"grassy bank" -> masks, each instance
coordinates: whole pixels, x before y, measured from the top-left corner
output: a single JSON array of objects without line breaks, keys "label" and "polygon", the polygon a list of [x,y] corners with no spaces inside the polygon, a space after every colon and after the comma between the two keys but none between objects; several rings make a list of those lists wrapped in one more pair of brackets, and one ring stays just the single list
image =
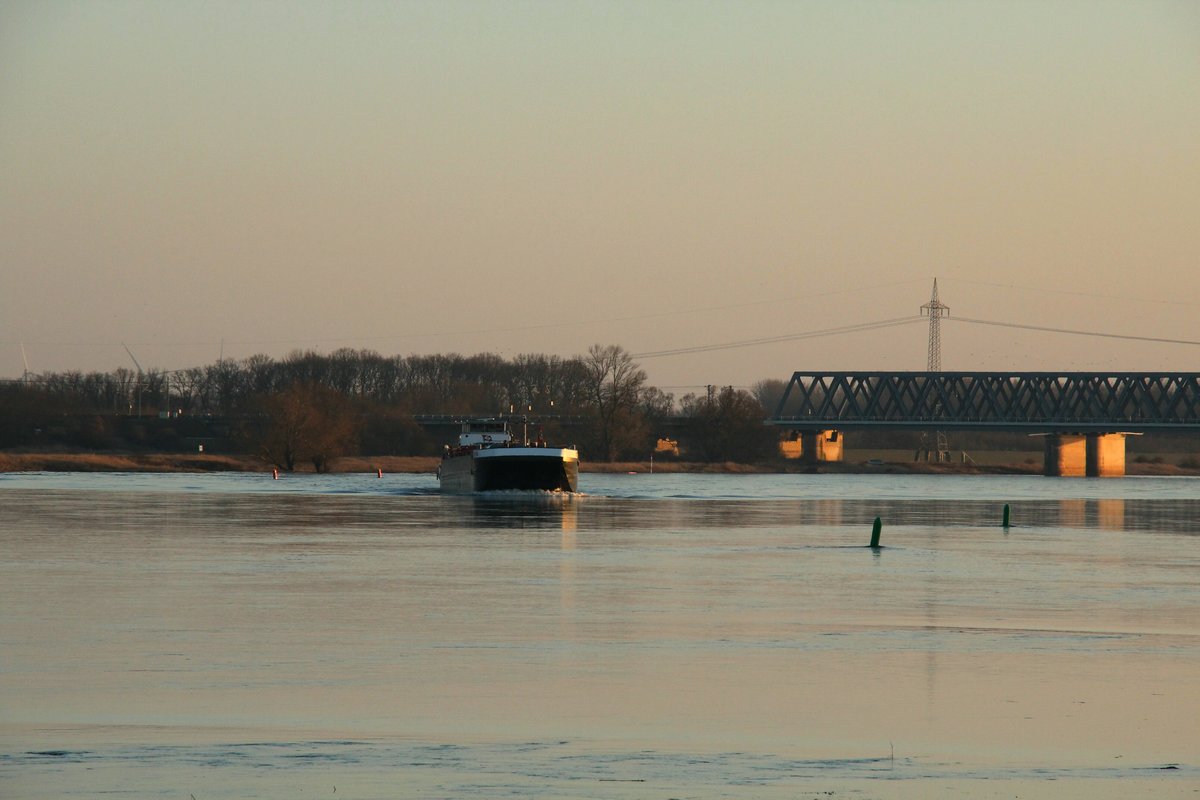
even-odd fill
[{"label": "grassy bank", "polygon": [[[249,455],[181,454],[13,453],[0,453],[0,472],[34,472],[38,471],[65,472],[207,472],[217,471],[269,472],[273,466]],[[436,471],[437,457],[407,457],[385,456],[374,458],[342,458],[334,463],[332,471],[340,473],[373,472],[379,469],[394,473],[419,473]],[[300,464],[295,472],[312,473],[314,468],[309,464]]]},{"label": "grassy bank", "polygon": [[[148,472],[271,471],[272,465],[251,456],[198,454],[21,453],[0,453],[0,472]],[[330,471],[334,473],[372,473],[382,469],[385,473],[434,473],[440,460],[437,456],[380,456],[376,457],[343,457],[333,461]],[[653,471],[661,473],[767,473],[782,471],[771,467],[730,463],[655,462]],[[585,461],[581,467],[582,472],[607,473],[651,472],[651,462],[628,462],[594,463]],[[312,464],[297,464],[296,473],[313,473]]]},{"label": "grassy bank", "polygon": [[252,459],[234,456],[189,454],[29,453],[0,453],[0,472],[31,472],[38,471],[61,472],[193,472],[262,470],[264,466]]}]

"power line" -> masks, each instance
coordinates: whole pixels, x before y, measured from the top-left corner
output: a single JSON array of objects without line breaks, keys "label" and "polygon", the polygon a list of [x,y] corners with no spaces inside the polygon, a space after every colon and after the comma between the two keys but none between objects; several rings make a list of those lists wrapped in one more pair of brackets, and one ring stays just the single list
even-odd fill
[{"label": "power line", "polygon": [[953,321],[980,325],[1065,334],[1134,341],[1200,346],[1200,341],[1168,338],[1106,333],[1102,332],[1067,329],[1043,326],[959,317],[946,317]]},{"label": "power line", "polygon": [[768,337],[656,351],[631,354],[636,358],[653,358],[737,348],[805,339],[867,331],[912,324],[923,320],[921,316],[909,316],[874,322]]},{"label": "power line", "polygon": [[1123,302],[1137,302],[1190,307],[1198,307],[1200,303],[1184,301],[1157,299],[1124,295],[1114,295],[1099,293],[1070,290],[1028,287],[1021,285],[981,281],[959,278],[949,278],[950,282],[997,288],[1013,289],[1041,294],[1049,293],[1082,297],[1115,300]]}]

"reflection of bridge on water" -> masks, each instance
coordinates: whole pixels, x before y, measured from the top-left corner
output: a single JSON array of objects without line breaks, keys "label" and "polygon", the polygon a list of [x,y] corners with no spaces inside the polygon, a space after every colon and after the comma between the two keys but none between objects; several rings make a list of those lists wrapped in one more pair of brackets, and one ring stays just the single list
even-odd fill
[{"label": "reflection of bridge on water", "polygon": [[798,432],[807,460],[841,460],[843,431],[875,429],[1014,431],[1045,436],[1045,474],[1057,476],[1112,476],[1125,474],[1125,436],[1143,432],[1200,430],[1200,373],[1145,373],[837,372],[811,373],[794,373],[769,423]]},{"label": "reflection of bridge on water", "polygon": [[[630,503],[628,498],[599,495],[539,495],[535,493],[499,493],[474,496],[449,496],[441,510],[446,526],[474,528],[497,536],[535,534],[560,535],[562,551],[573,551],[580,547],[601,547],[611,531],[650,530],[735,530],[747,528],[780,529],[779,547],[796,545],[785,528],[817,528],[831,532],[854,531],[855,541],[866,540],[874,517],[883,516],[890,531],[903,527],[943,531],[958,528],[1000,530],[1003,503],[997,500],[975,499],[920,500],[891,498],[865,500],[826,497],[733,499],[723,498],[660,498],[649,517],[638,503]],[[1065,497],[1027,500],[1012,504],[1013,530],[1088,529],[1196,534],[1197,499],[1092,498]],[[361,507],[347,500],[346,513],[361,515]]]}]

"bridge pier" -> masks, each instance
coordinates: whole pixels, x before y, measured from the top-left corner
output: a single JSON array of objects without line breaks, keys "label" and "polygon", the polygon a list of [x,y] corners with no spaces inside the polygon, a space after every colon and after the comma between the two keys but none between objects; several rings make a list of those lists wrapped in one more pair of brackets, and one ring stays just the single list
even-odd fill
[{"label": "bridge pier", "polygon": [[807,464],[813,464],[827,462],[839,462],[843,461],[844,443],[844,434],[835,428],[826,430],[802,430],[795,432],[795,438],[780,442],[780,449],[785,458],[798,459]]},{"label": "bridge pier", "polygon": [[806,435],[811,437],[813,446],[809,447],[809,439],[804,439],[804,447],[807,453],[811,453],[811,460],[822,462],[839,462],[843,461],[844,441],[844,436],[841,431],[835,429],[810,432]]},{"label": "bridge pier", "polygon": [[1109,433],[1105,434],[1092,434],[1088,435],[1087,452],[1087,476],[1092,477],[1120,477],[1125,475],[1126,453],[1125,439],[1127,434],[1121,433]]},{"label": "bridge pier", "polygon": [[1119,477],[1125,475],[1125,433],[1091,433],[1087,434],[1050,434],[1045,437],[1044,475],[1052,477]]},{"label": "bridge pier", "polygon": [[[1000,430],[1050,436],[1045,439],[1045,475],[1116,476],[1126,474],[1125,436],[1151,431],[1176,432],[1200,431],[1200,372],[1183,373],[985,372],[866,372],[794,372],[767,423],[793,430],[886,430],[935,431]],[[801,442],[794,439],[783,448],[799,450]]]},{"label": "bridge pier", "polygon": [[1048,434],[1044,440],[1045,448],[1044,475],[1051,477],[1084,477],[1087,473],[1087,436],[1083,434]]}]

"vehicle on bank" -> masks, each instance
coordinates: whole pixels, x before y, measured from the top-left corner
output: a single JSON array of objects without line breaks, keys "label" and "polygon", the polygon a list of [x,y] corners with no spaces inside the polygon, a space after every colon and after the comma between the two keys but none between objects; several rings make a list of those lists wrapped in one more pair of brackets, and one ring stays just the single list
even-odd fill
[{"label": "vehicle on bank", "polygon": [[523,423],[521,440],[514,438],[508,421],[496,419],[474,419],[463,422],[456,447],[446,446],[437,474],[441,491],[448,493],[467,493],[505,490],[567,492],[577,492],[579,457],[576,448],[548,445],[540,433],[531,441],[528,437],[528,423]]}]

